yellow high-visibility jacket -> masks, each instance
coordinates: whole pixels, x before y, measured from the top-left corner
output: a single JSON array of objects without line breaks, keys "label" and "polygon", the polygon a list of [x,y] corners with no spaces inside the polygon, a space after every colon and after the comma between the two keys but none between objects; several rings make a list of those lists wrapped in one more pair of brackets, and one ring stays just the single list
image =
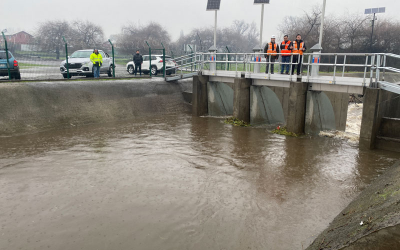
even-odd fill
[{"label": "yellow high-visibility jacket", "polygon": [[90,57],[90,61],[94,64],[96,64],[98,61],[100,66],[101,66],[103,62],[102,57],[102,56],[99,52],[98,54],[92,53]]}]

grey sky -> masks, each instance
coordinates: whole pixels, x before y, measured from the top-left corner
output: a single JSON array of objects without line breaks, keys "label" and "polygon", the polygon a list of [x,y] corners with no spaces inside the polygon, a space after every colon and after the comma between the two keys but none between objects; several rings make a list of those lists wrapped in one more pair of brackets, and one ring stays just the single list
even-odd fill
[{"label": "grey sky", "polygon": [[[88,20],[100,24],[104,29],[106,36],[119,33],[122,25],[130,22],[143,24],[152,21],[157,21],[167,28],[174,40],[178,38],[182,29],[186,35],[193,27],[208,26],[213,26],[214,20],[214,13],[205,11],[207,0],[111,0],[86,1],[82,0],[68,0],[64,5],[61,1],[51,0],[2,0],[2,12],[0,19],[1,30],[5,28],[14,31],[25,30],[32,33],[39,23],[47,20],[60,19],[71,21],[77,19]],[[322,0],[270,0],[271,4],[265,6],[264,41],[272,34],[278,35],[277,27],[285,15],[299,15],[304,11],[309,11],[314,5],[322,4]],[[396,0],[327,0],[327,15],[336,15],[358,13],[363,14],[364,8],[379,7],[387,7],[385,17],[400,20],[398,13],[400,9],[400,1]],[[253,4],[254,0],[222,0],[221,9],[218,13],[218,27],[230,26],[233,20],[243,19],[249,22],[255,21],[259,26],[261,11],[261,7]]]}]

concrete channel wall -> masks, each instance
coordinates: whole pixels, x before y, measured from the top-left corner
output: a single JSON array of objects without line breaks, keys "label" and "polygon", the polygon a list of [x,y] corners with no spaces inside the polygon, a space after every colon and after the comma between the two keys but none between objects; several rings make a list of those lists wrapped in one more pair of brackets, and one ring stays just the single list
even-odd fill
[{"label": "concrete channel wall", "polygon": [[168,83],[157,80],[126,80],[100,81],[62,82],[0,83],[0,136],[7,136],[40,131],[50,129],[66,128],[94,123],[106,123],[148,115],[157,115],[187,111],[189,106],[185,104],[182,92],[182,85],[175,83]]},{"label": "concrete channel wall", "polygon": [[363,114],[360,137],[360,146],[369,149],[375,149],[375,148],[400,152],[400,132],[398,128],[400,125],[400,95],[383,90],[370,88],[367,88],[365,92]]},{"label": "concrete channel wall", "polygon": [[400,161],[378,178],[369,186],[340,213],[330,224],[327,229],[322,232],[306,250],[313,250],[328,249],[333,250],[337,249],[352,250],[357,250],[361,249],[368,250],[385,250],[400,249]]}]

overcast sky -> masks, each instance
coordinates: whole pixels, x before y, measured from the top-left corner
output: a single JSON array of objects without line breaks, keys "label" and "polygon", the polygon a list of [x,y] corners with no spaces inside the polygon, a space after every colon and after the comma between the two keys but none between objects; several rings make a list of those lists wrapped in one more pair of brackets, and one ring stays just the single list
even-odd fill
[{"label": "overcast sky", "polygon": [[[1,0],[2,11],[0,17],[0,31],[6,28],[12,31],[24,30],[32,34],[40,22],[59,19],[70,21],[78,19],[91,21],[97,23],[103,27],[107,37],[120,32],[121,26],[127,23],[137,23],[144,24],[150,21],[155,21],[161,23],[171,33],[173,41],[179,37],[181,30],[186,34],[193,28],[197,27],[214,25],[214,12],[205,12],[207,0],[94,0],[90,1],[80,0],[57,1],[53,0]],[[322,5],[323,0],[270,0],[271,4],[265,6],[264,41],[272,34],[278,35],[277,27],[285,15],[301,15],[304,11],[308,11],[315,5]],[[363,14],[365,8],[380,7],[386,7],[386,14],[379,14],[380,16],[399,20],[400,0],[327,0],[327,15],[337,15],[358,13]],[[238,19],[250,22],[255,21],[259,26],[261,14],[261,7],[253,4],[254,0],[221,0],[221,9],[218,13],[218,27],[230,26],[234,20]]]}]

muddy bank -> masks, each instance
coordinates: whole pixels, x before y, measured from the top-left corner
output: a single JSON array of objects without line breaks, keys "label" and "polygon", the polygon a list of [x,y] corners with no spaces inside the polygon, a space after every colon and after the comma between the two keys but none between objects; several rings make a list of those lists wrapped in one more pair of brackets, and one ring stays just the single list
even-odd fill
[{"label": "muddy bank", "polygon": [[72,82],[46,82],[24,83],[8,83],[0,84],[0,136],[4,136],[34,132],[48,129],[73,127],[87,124],[112,122],[142,116],[181,112],[189,109],[183,98],[182,91],[187,89],[190,82],[181,84],[164,82],[158,79],[154,80],[145,80],[88,81]]},{"label": "muddy bank", "polygon": [[321,249],[344,249],[348,250],[361,249],[387,250],[392,249],[400,249],[400,162],[397,162],[393,167],[386,171],[383,175],[379,177],[369,186],[336,217],[326,230],[322,232],[312,244],[307,248],[308,250]]}]

